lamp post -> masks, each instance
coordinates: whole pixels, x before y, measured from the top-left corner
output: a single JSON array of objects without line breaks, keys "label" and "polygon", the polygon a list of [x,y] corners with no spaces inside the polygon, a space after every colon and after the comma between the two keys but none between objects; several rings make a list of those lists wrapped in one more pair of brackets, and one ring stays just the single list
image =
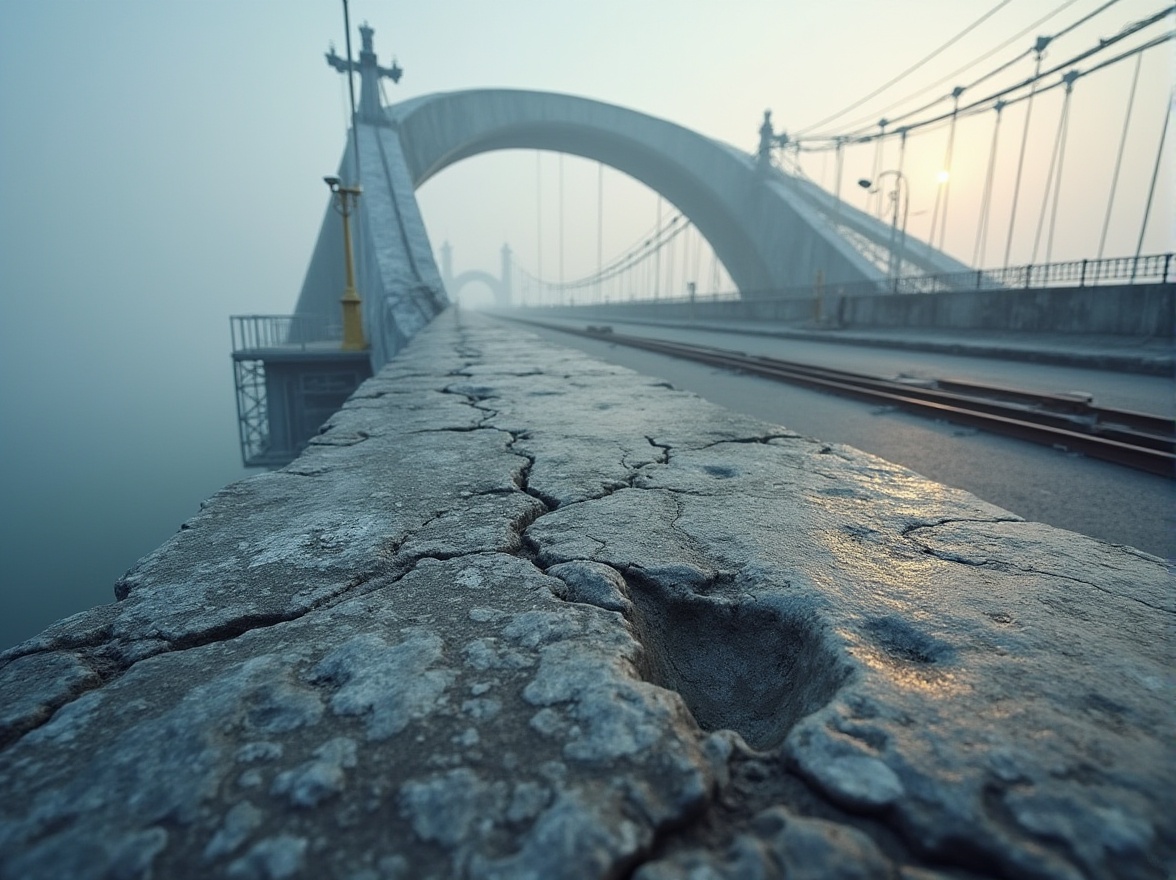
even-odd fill
[{"label": "lamp post", "polygon": [[363,189],[357,184],[351,187],[343,186],[338,176],[325,176],[324,180],[335,197],[334,208],[342,215],[345,265],[345,286],[341,299],[343,332],[342,349],[352,351],[365,350],[368,346],[364,335],[361,309],[362,303],[355,286],[350,226],[350,215]]},{"label": "lamp post", "polygon": [[[894,188],[889,195],[892,206],[892,219],[889,249],[890,252],[888,274],[892,279],[892,291],[897,292],[905,248],[910,193],[908,180],[902,172],[897,170],[887,170],[879,173],[875,180],[859,179],[858,184],[872,194],[878,192],[881,181],[884,177],[891,176],[895,178]],[[902,200],[901,236],[899,234],[899,205]],[[899,242],[896,248],[896,236]]]}]

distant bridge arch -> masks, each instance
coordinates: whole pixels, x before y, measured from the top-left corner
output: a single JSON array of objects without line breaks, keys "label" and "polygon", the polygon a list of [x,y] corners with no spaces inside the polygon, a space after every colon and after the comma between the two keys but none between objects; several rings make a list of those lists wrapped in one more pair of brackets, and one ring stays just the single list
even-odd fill
[{"label": "distant bridge arch", "polygon": [[446,283],[447,290],[451,296],[456,299],[463,288],[471,283],[482,283],[490,289],[494,297],[496,306],[503,307],[510,305],[510,295],[501,280],[484,270],[469,270],[461,273]]},{"label": "distant bridge arch", "polygon": [[509,307],[512,303],[512,280],[513,268],[511,247],[504,244],[501,250],[501,275],[497,278],[484,270],[469,270],[455,276],[453,272],[453,249],[447,240],[440,248],[441,263],[440,268],[441,278],[446,290],[451,297],[456,299],[462,288],[472,283],[482,283],[489,287],[493,295],[495,306],[501,308]]}]

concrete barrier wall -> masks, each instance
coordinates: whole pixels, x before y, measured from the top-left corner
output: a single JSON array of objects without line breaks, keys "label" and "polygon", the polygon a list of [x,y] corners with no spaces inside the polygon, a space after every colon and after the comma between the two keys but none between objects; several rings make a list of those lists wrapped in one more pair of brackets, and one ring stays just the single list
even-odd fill
[{"label": "concrete barrier wall", "polygon": [[842,297],[832,288],[818,301],[810,297],[769,300],[709,300],[702,296],[693,303],[677,300],[662,302],[626,302],[550,309],[552,314],[588,319],[622,315],[641,320],[659,319],[681,321],[761,321],[804,322],[849,328],[887,327],[1132,336],[1146,338],[1172,338],[1176,333],[1176,284],[1158,284],[959,292],[947,294],[912,294]]},{"label": "concrete barrier wall", "polygon": [[1172,585],[1160,559],[1030,522],[865,454],[732,414],[683,392],[476,316],[446,312],[360,390],[292,466],[230,485],[116,585],[117,602],[74,616],[0,656],[0,878],[104,877],[589,878],[750,877],[1169,877],[1174,857],[1171,667]]},{"label": "concrete barrier wall", "polygon": [[1148,284],[1097,287],[983,291],[970,291],[948,294],[923,294],[848,298],[843,307],[833,305],[830,313],[843,316],[845,325],[868,327],[913,327],[1135,336],[1140,337],[1173,337],[1176,322],[1176,284]]}]

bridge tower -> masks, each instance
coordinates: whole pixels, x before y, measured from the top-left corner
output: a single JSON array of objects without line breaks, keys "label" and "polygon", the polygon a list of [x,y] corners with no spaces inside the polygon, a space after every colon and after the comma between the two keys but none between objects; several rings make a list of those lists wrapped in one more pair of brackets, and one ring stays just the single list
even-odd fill
[{"label": "bridge tower", "polygon": [[[410,335],[443,307],[444,299],[409,180],[389,181],[386,175],[369,175],[369,186],[361,186],[362,169],[376,169],[382,154],[399,156],[380,99],[380,82],[384,77],[397,83],[404,72],[394,60],[390,67],[380,67],[373,46],[374,30],[365,23],[359,29],[363,44],[357,62],[339,56],[332,47],[325,57],[330,66],[341,73],[360,75],[361,91],[349,142],[337,174],[325,178],[334,193],[347,191],[356,200],[343,205],[344,217],[354,221],[356,265],[352,263],[350,238],[342,233],[333,208],[328,207],[295,316],[233,316],[231,322],[242,459],[247,467],[279,467],[294,459],[318,432],[321,425]],[[336,300],[345,269],[347,290],[364,290],[363,325],[375,343],[370,350],[341,342]],[[389,239],[402,245],[392,274],[381,273],[387,266],[376,259],[377,252],[387,252]]]},{"label": "bridge tower", "polygon": [[387,120],[380,105],[379,82],[380,78],[389,78],[396,84],[404,73],[394,58],[391,68],[380,67],[373,46],[374,29],[366,23],[359,27],[361,36],[362,46],[358,62],[348,60],[337,55],[333,47],[326,55],[327,61],[333,68],[342,73],[356,72],[360,74],[361,86],[359,106],[357,110],[358,121],[370,125],[387,125]]}]

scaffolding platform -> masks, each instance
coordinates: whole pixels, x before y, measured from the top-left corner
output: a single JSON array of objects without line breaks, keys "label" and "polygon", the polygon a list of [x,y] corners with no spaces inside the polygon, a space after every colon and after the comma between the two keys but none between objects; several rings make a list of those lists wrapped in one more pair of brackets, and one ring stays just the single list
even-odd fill
[{"label": "scaffolding platform", "polygon": [[293,461],[329,417],[336,412],[361,383],[372,375],[369,351],[343,351],[341,327],[324,318],[309,316],[248,315],[231,317],[232,351],[242,461],[247,468],[279,468]]}]

